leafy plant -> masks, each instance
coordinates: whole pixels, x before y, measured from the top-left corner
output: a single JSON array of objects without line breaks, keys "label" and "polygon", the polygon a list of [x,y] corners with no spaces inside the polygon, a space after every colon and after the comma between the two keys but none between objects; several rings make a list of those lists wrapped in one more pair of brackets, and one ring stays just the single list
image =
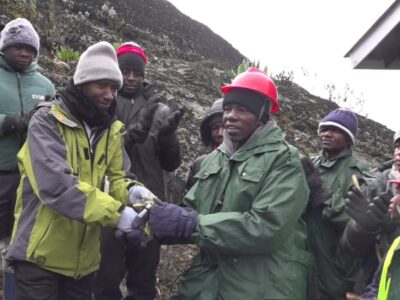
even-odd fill
[{"label": "leafy plant", "polygon": [[67,62],[71,62],[79,60],[80,54],[78,51],[74,51],[72,48],[68,47],[61,47],[57,53],[57,57],[62,61]]},{"label": "leafy plant", "polygon": [[292,83],[294,80],[294,73],[291,69],[291,71],[287,71],[283,70],[281,72],[271,77],[274,81],[278,81],[288,83],[288,82]]},{"label": "leafy plant", "polygon": [[117,50],[117,48],[123,43],[121,42],[114,42],[112,45],[115,50]]},{"label": "leafy plant", "polygon": [[[247,59],[244,59],[241,64],[240,63],[236,70],[233,70],[233,68],[230,72],[232,77],[233,78],[240,74],[244,72],[250,67],[255,67],[259,69],[260,69],[260,61],[251,61]],[[267,73],[267,67],[264,67],[264,72]]]}]

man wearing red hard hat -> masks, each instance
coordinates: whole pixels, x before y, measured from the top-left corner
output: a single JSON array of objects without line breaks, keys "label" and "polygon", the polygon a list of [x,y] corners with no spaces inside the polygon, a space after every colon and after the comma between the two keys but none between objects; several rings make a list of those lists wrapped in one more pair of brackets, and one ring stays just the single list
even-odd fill
[{"label": "man wearing red hard hat", "polygon": [[195,256],[192,266],[183,274],[178,292],[172,299],[195,299],[199,300],[220,299],[242,300],[277,299],[306,300],[306,273],[309,256],[306,250],[306,228],[301,216],[307,202],[309,191],[297,150],[284,140],[282,131],[271,118],[271,114],[278,111],[279,107],[277,89],[274,83],[266,74],[255,68],[251,68],[235,78],[230,85],[221,88],[224,95],[223,106],[224,137],[221,145],[205,157],[200,170],[195,176],[197,181],[185,197],[183,201],[185,208],[173,204],[156,201],[150,213],[150,225],[156,238],[165,243],[196,243],[200,249],[199,254]]}]

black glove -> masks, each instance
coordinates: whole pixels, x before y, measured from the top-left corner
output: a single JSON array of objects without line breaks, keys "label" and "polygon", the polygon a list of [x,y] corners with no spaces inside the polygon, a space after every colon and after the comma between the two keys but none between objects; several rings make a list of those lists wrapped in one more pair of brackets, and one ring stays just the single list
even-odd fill
[{"label": "black glove", "polygon": [[172,102],[169,106],[169,111],[167,116],[166,117],[163,121],[159,129],[160,136],[161,138],[175,132],[185,112],[185,107],[174,102]]},{"label": "black glove", "polygon": [[158,106],[158,102],[152,102],[142,108],[139,114],[138,121],[134,123],[127,126],[127,136],[125,144],[129,149],[134,143],[143,143],[147,137],[152,125],[154,114]]},{"label": "black glove", "polygon": [[10,116],[12,115],[7,115],[4,120],[3,122],[2,129],[4,135],[9,135],[15,133],[23,134],[26,133],[28,126],[30,118],[30,114],[25,114],[22,116],[18,115]]},{"label": "black glove", "polygon": [[150,211],[150,217],[149,221],[154,237],[162,239],[165,238],[180,238],[189,239],[193,232],[197,223],[197,213],[194,211],[185,209],[177,205],[160,201],[161,200],[157,199],[154,204]]},{"label": "black glove", "polygon": [[353,186],[350,190],[346,195],[345,200],[345,206],[346,210],[350,217],[352,217],[361,228],[368,232],[379,232],[383,224],[388,221],[388,210],[390,202],[391,197],[387,193],[383,193],[378,196],[374,197],[372,201],[370,202],[364,197],[360,191]]}]

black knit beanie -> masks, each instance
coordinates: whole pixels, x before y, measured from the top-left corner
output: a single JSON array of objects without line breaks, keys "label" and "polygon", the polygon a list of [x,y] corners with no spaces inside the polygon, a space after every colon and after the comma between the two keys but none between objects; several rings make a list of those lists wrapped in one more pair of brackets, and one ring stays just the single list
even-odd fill
[{"label": "black knit beanie", "polygon": [[145,61],[139,55],[132,53],[124,53],[124,54],[117,56],[118,60],[119,66],[121,70],[133,70],[141,73],[141,74],[144,78],[145,72]]},{"label": "black knit beanie", "polygon": [[[224,95],[223,106],[224,107],[229,104],[235,103],[243,106],[258,117],[260,117],[260,120],[265,123],[269,121],[270,117],[270,111],[269,107],[270,101],[263,95],[259,93],[249,90],[245,89],[241,89],[231,89],[228,93]],[[261,111],[262,115],[260,116]]]}]

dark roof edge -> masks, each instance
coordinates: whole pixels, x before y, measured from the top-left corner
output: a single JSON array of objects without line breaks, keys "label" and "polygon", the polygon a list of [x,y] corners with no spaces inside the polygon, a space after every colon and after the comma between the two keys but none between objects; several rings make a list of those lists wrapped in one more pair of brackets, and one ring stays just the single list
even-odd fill
[{"label": "dark roof edge", "polygon": [[386,17],[387,16],[394,10],[394,8],[400,4],[400,0],[397,0],[392,3],[392,4],[378,19],[368,30],[356,43],[345,55],[344,57],[349,57],[350,53],[362,43],[370,34],[372,32],[378,27]]}]

